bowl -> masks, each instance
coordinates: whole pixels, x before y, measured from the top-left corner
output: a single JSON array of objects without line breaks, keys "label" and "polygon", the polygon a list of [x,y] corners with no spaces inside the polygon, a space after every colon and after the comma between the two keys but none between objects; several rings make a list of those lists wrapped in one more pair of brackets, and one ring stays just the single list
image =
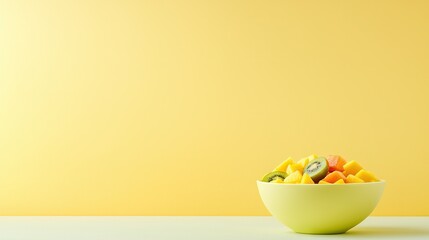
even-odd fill
[{"label": "bowl", "polygon": [[335,234],[344,233],[364,220],[374,210],[380,199],[385,187],[385,181],[365,183],[337,184],[290,184],[272,183],[257,181],[258,191],[265,206],[272,215],[279,221],[297,233],[314,234]]}]

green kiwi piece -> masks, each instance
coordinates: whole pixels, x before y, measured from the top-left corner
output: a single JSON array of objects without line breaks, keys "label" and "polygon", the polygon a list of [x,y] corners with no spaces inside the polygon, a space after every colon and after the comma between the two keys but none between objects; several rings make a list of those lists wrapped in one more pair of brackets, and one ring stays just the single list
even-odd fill
[{"label": "green kiwi piece", "polygon": [[329,168],[328,162],[327,162],[326,158],[322,157],[319,157],[309,162],[305,168],[304,171],[306,173],[310,176],[315,183],[319,182],[322,179],[327,175]]},{"label": "green kiwi piece", "polygon": [[270,182],[276,179],[277,178],[279,178],[283,180],[285,179],[287,174],[285,172],[279,171],[273,171],[275,172],[271,172],[265,175],[262,180],[264,182]]}]

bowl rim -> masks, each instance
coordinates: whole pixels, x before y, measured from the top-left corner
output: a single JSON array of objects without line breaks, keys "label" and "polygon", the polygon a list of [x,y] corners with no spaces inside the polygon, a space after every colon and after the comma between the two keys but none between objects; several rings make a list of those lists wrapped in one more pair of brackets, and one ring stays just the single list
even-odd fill
[{"label": "bowl rim", "polygon": [[387,182],[383,179],[378,180],[380,181],[373,182],[355,183],[337,184],[309,184],[291,183],[278,183],[264,182],[260,180],[256,180],[257,184],[261,184],[276,185],[283,186],[281,185],[290,186],[342,186],[359,185],[363,185],[380,184],[384,184]]}]

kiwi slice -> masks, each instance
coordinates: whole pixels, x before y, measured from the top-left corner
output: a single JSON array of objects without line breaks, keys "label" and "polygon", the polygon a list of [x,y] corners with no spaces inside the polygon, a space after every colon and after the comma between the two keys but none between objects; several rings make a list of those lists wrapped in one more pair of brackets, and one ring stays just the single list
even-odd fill
[{"label": "kiwi slice", "polygon": [[309,162],[306,166],[304,170],[304,172],[308,174],[316,184],[318,182],[322,179],[327,175],[329,168],[328,161],[323,157],[319,157]]},{"label": "kiwi slice", "polygon": [[286,177],[286,173],[281,171],[275,171],[271,172],[265,175],[262,180],[264,182],[270,182],[278,178],[282,179],[283,181]]}]

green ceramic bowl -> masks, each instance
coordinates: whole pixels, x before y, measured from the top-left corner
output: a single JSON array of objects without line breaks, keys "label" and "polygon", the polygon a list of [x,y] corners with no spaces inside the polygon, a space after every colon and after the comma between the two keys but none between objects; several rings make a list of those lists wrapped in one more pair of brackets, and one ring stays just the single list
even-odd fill
[{"label": "green ceramic bowl", "polygon": [[366,183],[340,184],[326,184],[321,185],[315,184],[282,184],[257,181],[259,193],[265,206],[274,217],[282,223],[294,231],[299,233],[314,234],[333,234],[344,233],[364,220],[373,211],[380,199],[385,186],[385,181]]}]

